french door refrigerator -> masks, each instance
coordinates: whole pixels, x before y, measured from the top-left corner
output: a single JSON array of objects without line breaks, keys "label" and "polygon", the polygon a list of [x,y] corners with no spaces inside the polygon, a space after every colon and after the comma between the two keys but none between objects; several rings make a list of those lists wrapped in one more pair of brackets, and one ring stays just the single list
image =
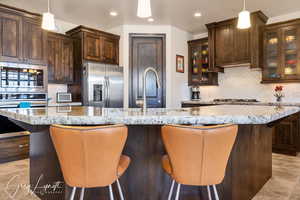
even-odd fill
[{"label": "french door refrigerator", "polygon": [[102,64],[90,62],[84,64],[83,73],[83,104],[86,106],[93,106],[109,108],[122,108],[123,106],[123,75],[123,67],[115,65]]}]

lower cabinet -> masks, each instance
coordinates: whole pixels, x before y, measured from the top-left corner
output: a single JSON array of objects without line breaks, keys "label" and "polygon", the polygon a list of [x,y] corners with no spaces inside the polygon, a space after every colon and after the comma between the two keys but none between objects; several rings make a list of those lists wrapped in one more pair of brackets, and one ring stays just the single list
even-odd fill
[{"label": "lower cabinet", "polygon": [[300,130],[300,114],[298,113],[296,114],[288,117],[284,119],[277,124],[276,123],[275,128],[273,134],[273,152],[276,153],[280,153],[285,154],[297,156],[296,155],[298,151],[299,153],[300,149],[300,136],[299,138]]},{"label": "lower cabinet", "polygon": [[48,79],[49,83],[66,84],[72,83],[73,81],[73,46],[73,40],[64,35],[56,33],[48,33],[48,39],[47,43],[48,53]]},{"label": "lower cabinet", "polygon": [[12,137],[8,137],[0,138],[0,163],[1,163],[18,160],[23,159],[25,159],[29,157],[29,135],[23,135],[25,136]]}]

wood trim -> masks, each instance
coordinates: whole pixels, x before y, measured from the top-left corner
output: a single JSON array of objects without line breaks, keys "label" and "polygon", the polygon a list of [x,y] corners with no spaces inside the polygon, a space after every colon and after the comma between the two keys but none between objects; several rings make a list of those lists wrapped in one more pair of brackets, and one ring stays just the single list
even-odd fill
[{"label": "wood trim", "polygon": [[166,107],[166,34],[163,33],[159,34],[138,33],[129,33],[129,72],[128,79],[129,77],[128,86],[129,86],[128,90],[129,108],[131,104],[132,106],[132,92],[130,87],[132,83],[132,62],[133,64],[132,58],[132,54],[133,48],[132,50],[133,40],[131,40],[135,37],[153,37],[162,38],[163,42],[163,66],[162,70],[163,74],[163,81],[162,79],[163,85],[163,101],[162,106],[165,107]]},{"label": "wood trim", "polygon": [[71,35],[75,34],[79,32],[87,32],[99,35],[103,35],[112,37],[120,39],[120,37],[121,36],[110,33],[99,30],[92,28],[81,25],[79,26],[78,26],[66,32],[67,35]]},{"label": "wood trim", "polygon": [[32,12],[22,9],[7,5],[0,3],[0,9],[4,9],[8,11],[10,11],[16,13],[16,11],[19,15],[23,15],[23,16],[27,14],[28,15],[33,15],[37,17],[42,17],[42,15],[41,14]]}]

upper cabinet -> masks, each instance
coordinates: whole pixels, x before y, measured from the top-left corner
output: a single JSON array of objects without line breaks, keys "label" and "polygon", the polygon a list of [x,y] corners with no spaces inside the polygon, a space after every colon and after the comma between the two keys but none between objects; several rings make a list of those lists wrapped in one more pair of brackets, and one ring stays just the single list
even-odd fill
[{"label": "upper cabinet", "polygon": [[89,28],[83,26],[79,26],[67,32],[67,36],[68,35],[75,39],[75,43],[77,43],[75,51],[76,51],[76,54],[81,55],[82,59],[83,60],[99,62],[101,63],[114,64],[119,65],[119,44],[120,36]]},{"label": "upper cabinet", "polygon": [[300,19],[295,20],[273,24],[269,25],[264,28],[264,50],[263,59],[264,63],[263,72],[263,78],[262,83],[295,82],[300,82],[300,52],[299,54],[300,46]]},{"label": "upper cabinet", "polygon": [[22,38],[22,18],[19,16],[12,14],[4,12],[0,10],[0,60],[3,61],[19,62],[22,58],[22,42],[21,44]]},{"label": "upper cabinet", "polygon": [[216,70],[214,69],[209,68],[209,62],[208,45],[208,41],[207,37],[202,39],[194,40],[188,42],[189,55],[188,58],[188,82],[190,86],[193,85],[197,86],[202,85],[202,86],[209,85],[218,85],[218,74]]},{"label": "upper cabinet", "polygon": [[46,39],[47,35],[46,31],[42,30],[41,25],[41,15],[35,14],[22,10],[6,6],[0,4],[0,61],[7,62],[14,62],[32,64],[47,65]]},{"label": "upper cabinet", "polygon": [[73,40],[70,38],[62,34],[54,33],[48,33],[47,47],[48,57],[48,79],[49,83],[64,84],[68,84],[73,82]]},{"label": "upper cabinet", "polygon": [[252,26],[248,29],[237,29],[237,18],[226,20],[221,22],[217,22],[209,24],[207,24],[209,41],[210,68],[222,67],[235,66],[239,66],[243,64],[250,64],[251,68],[260,68],[262,64],[261,65],[262,44],[261,46],[262,39],[261,28],[266,24],[267,18],[260,10],[251,14],[251,22]]}]

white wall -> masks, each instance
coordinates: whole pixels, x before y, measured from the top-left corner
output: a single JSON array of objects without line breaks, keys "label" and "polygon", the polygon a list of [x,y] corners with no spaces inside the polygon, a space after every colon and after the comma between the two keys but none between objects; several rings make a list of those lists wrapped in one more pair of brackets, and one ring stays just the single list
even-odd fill
[{"label": "white wall", "polygon": [[[257,99],[261,101],[275,101],[274,93],[274,89],[276,85],[283,85],[284,89],[285,97],[282,101],[289,102],[300,102],[300,83],[276,84],[261,84],[260,82],[262,79],[262,75],[261,71],[253,70],[246,66],[247,67],[226,68],[224,74],[219,73],[219,86],[205,86],[201,87],[201,94],[202,100],[211,100],[217,98],[253,98]],[[300,12],[297,12],[271,18],[268,20],[268,24],[277,23],[275,22],[285,21],[297,18],[300,18]],[[192,36],[195,40],[200,38],[207,37],[207,33],[203,33]]]},{"label": "white wall", "polygon": [[[111,29],[106,31],[117,34],[121,36],[120,47],[120,65],[124,67],[124,107],[128,107],[129,103],[129,97],[128,93],[129,89],[128,81],[129,75],[129,33],[145,33],[162,34],[166,34],[166,107],[174,107],[180,105],[181,99],[186,95],[186,91],[188,91],[187,84],[187,41],[192,38],[192,35],[186,32],[174,27],[167,25],[123,25]],[[176,71],[176,54],[179,54],[185,56],[185,67],[186,69],[184,74],[178,74]]]}]

